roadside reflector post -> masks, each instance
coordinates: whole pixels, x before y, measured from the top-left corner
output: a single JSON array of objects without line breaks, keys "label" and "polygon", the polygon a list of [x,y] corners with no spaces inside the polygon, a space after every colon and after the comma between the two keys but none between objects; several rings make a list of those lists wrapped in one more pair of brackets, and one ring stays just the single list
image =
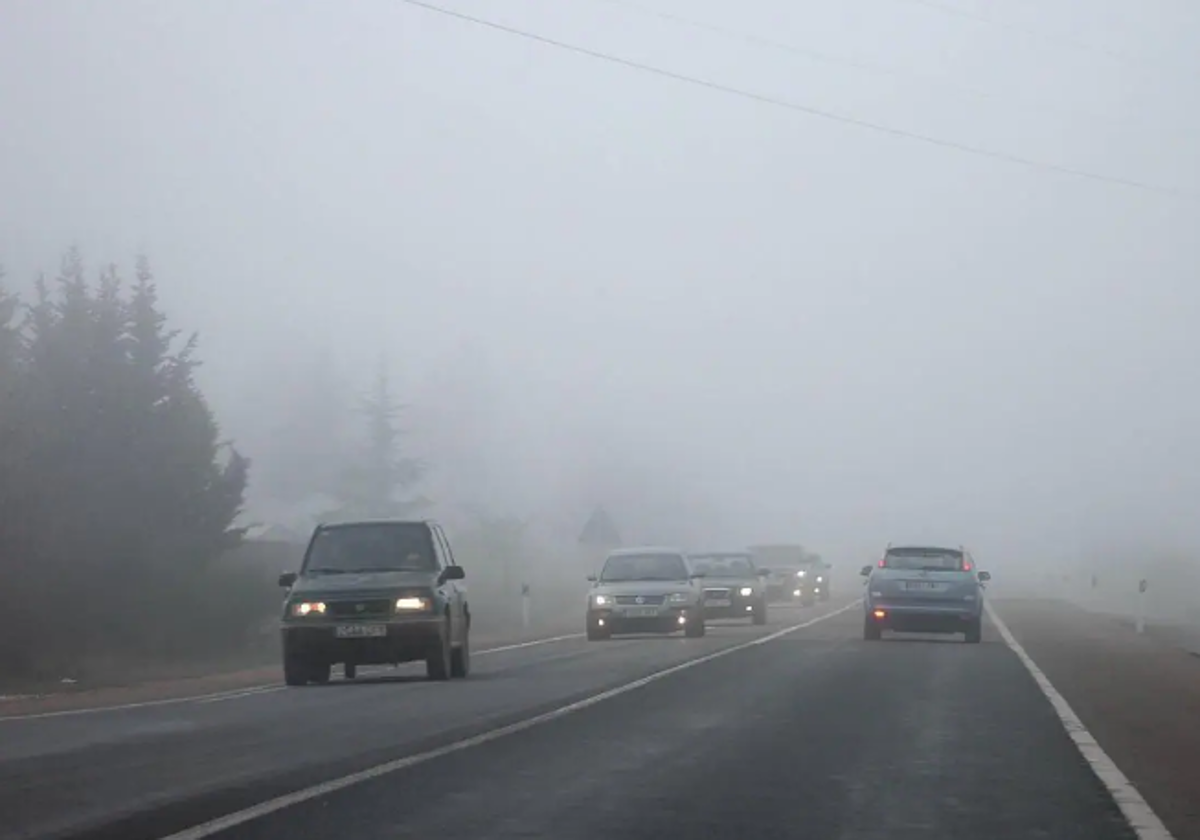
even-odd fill
[{"label": "roadside reflector post", "polygon": [[1137,609],[1136,632],[1140,634],[1144,633],[1145,627],[1146,605],[1146,594],[1148,587],[1148,583],[1146,579],[1140,579],[1139,584],[1138,605]]},{"label": "roadside reflector post", "polygon": [[521,592],[522,598],[522,625],[524,629],[528,630],[530,625],[530,585],[527,583],[523,583]]}]

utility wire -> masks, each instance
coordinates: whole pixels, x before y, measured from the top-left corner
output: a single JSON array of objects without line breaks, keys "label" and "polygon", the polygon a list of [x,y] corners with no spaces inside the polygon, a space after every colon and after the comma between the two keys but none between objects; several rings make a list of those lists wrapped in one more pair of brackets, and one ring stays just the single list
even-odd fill
[{"label": "utility wire", "polygon": [[1128,64],[1148,69],[1179,71],[1181,67],[1076,40],[1062,35],[1047,33],[1036,28],[998,19],[969,10],[931,0],[894,0],[952,16],[966,19],[1015,32],[1050,43],[1054,43],[1080,51],[1104,56]]},{"label": "utility wire", "polygon": [[699,78],[572,44],[419,0],[399,0],[409,5],[486,28],[624,67],[744,99],[824,119],[971,155],[988,158],[1027,167],[1191,201],[1200,200],[1200,194],[1182,191],[1143,182],[1040,161],[1016,155],[986,149],[843,115]]},{"label": "utility wire", "polygon": [[714,24],[651,8],[626,0],[593,0],[596,2],[654,17],[683,26],[709,32],[757,46],[764,47],[831,65],[848,67],[875,74],[912,80],[930,87],[952,91],[981,100],[1004,103],[1029,110],[1069,115],[1099,122],[1125,126],[1131,125],[1128,120],[1048,103],[1025,103],[1006,95],[945,81],[930,75],[898,69],[877,63],[850,58],[767,38],[759,35]]}]

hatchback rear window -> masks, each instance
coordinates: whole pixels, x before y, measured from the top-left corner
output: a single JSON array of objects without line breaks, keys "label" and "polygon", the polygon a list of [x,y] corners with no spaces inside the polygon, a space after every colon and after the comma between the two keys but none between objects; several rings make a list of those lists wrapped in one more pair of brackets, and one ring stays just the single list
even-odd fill
[{"label": "hatchback rear window", "polygon": [[887,551],[881,564],[882,567],[896,569],[941,571],[966,571],[964,554],[961,550],[930,547],[915,547],[913,548],[894,548]]}]

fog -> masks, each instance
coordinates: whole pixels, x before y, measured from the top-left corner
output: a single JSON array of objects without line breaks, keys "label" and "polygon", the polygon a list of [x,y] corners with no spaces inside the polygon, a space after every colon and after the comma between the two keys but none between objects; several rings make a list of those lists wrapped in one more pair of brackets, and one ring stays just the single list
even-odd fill
[{"label": "fog", "polygon": [[595,504],[607,505],[626,539],[725,547],[794,539],[848,568],[870,561],[890,539],[966,543],[999,576],[1120,546],[1187,555],[1200,545],[1196,313],[1200,300],[1197,246],[1199,7],[1181,0],[984,2],[717,0],[444,0],[441,6],[542,37],[757,95],[760,101],[588,56],[394,0],[176,3],[8,0],[0,5],[0,261],[20,291],[75,243],[93,264],[151,258],[172,323],[200,331],[203,385],[226,431],[254,461],[248,515],[261,521],[286,515],[259,476],[308,456],[279,444],[312,365],[336,368],[347,403],[367,387],[382,355],[407,410],[405,444],[430,465],[424,491],[446,516],[463,509],[528,519],[570,540]]}]

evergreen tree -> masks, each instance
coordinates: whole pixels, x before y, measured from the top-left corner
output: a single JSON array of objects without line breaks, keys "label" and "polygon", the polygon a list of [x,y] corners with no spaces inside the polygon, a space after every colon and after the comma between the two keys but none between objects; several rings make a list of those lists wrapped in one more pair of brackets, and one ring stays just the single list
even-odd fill
[{"label": "evergreen tree", "polygon": [[[171,645],[188,633],[179,621],[192,607],[186,599],[203,583],[210,561],[237,543],[241,532],[235,526],[247,479],[248,461],[221,439],[216,420],[194,380],[196,336],[174,349],[176,333],[167,328],[147,261],[139,259],[135,286],[126,295],[115,267],[106,268],[90,285],[79,251],[70,249],[52,286],[40,278],[20,334],[11,331],[12,298],[0,296],[0,381],[5,433],[1,444],[0,571],[6,582],[5,591],[21,593],[22,632],[38,637],[37,660],[46,665],[56,654],[73,659],[95,652]],[[0,646],[0,669],[22,653],[18,648]],[[71,604],[71,610],[51,609],[50,604]]]},{"label": "evergreen tree", "polygon": [[345,472],[341,488],[339,509],[329,514],[331,519],[398,518],[416,515],[429,504],[428,500],[414,493],[414,489],[427,470],[422,460],[404,455],[400,443],[406,432],[399,426],[399,418],[405,407],[393,397],[386,361],[381,359],[370,391],[361,403],[359,412],[365,423],[365,441]]}]

